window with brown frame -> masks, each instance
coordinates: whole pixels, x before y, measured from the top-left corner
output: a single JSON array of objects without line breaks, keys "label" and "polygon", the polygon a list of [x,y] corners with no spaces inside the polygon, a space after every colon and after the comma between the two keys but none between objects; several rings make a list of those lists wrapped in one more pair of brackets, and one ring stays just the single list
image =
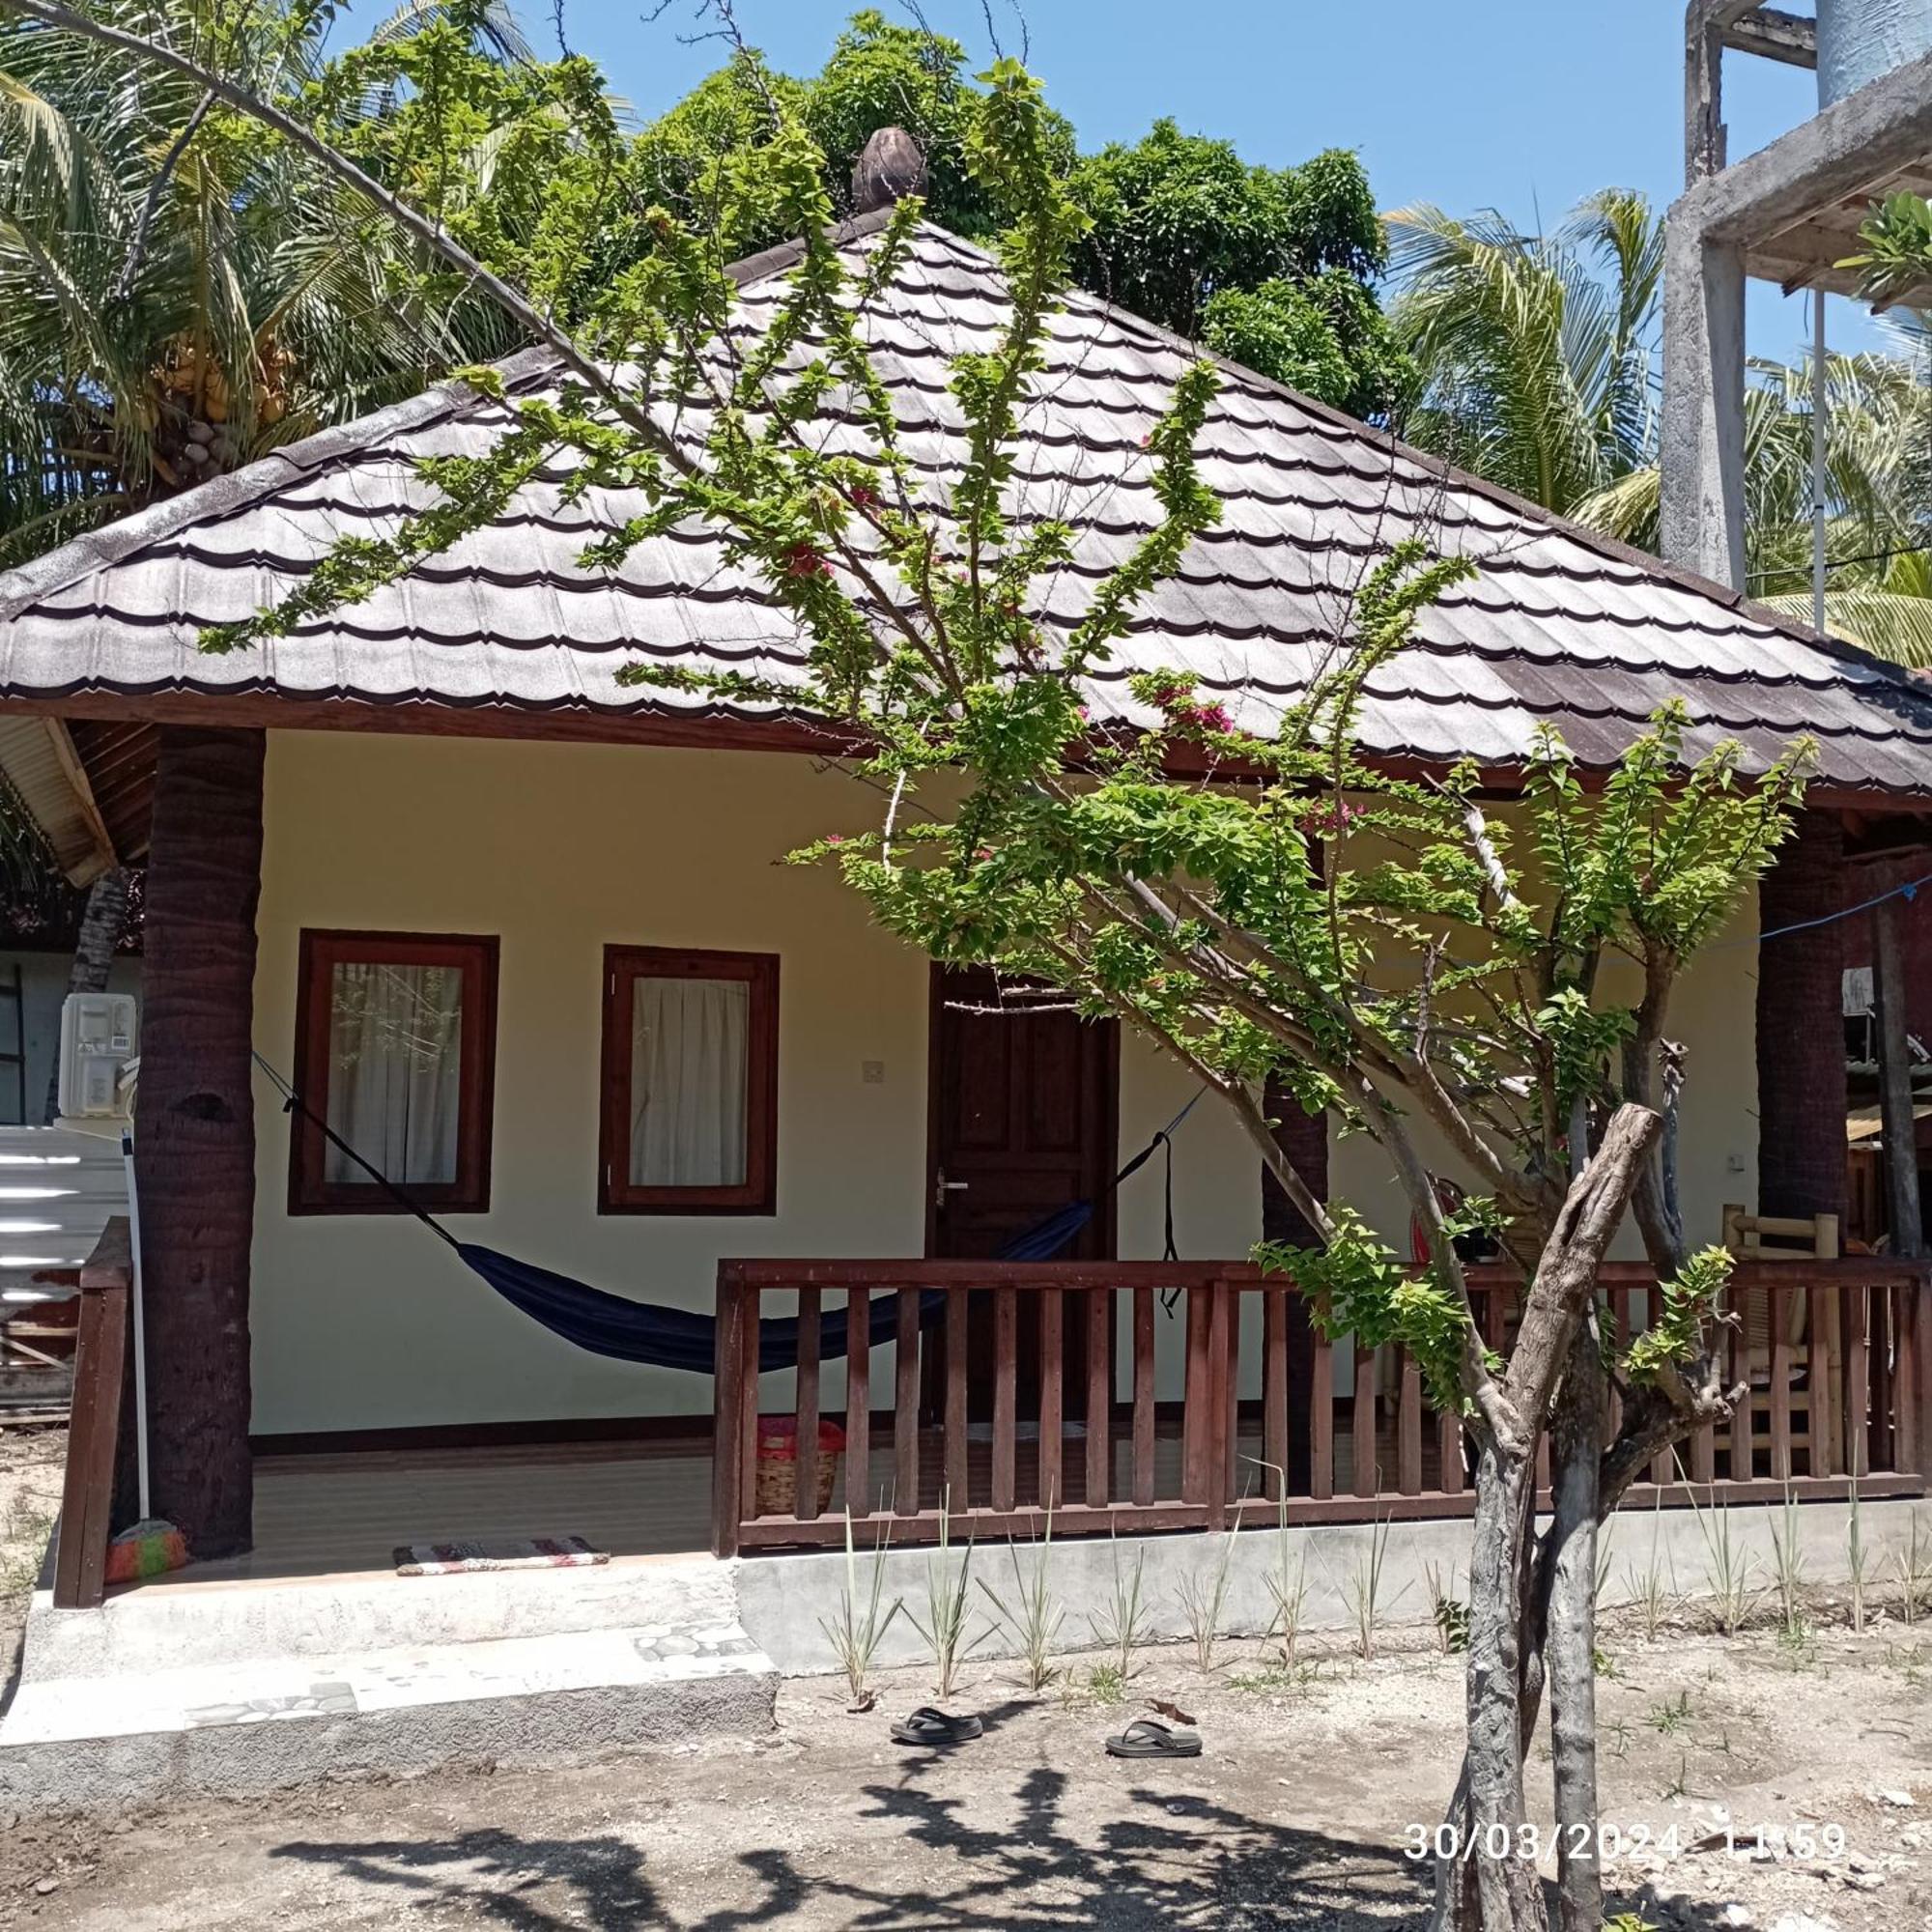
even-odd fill
[{"label": "window with brown frame", "polygon": [[771,1214],[776,1211],[777,1090],[779,959],[773,954],[612,946],[606,947],[599,1208],[602,1212]]},{"label": "window with brown frame", "polygon": [[295,1078],[302,1103],[346,1145],[334,1144],[298,1110],[293,1115],[289,1208],[292,1213],[394,1213],[408,1210],[346,1153],[345,1145],[423,1207],[445,1212],[483,1212],[489,1207],[498,943],[496,937],[304,929],[300,937]]}]

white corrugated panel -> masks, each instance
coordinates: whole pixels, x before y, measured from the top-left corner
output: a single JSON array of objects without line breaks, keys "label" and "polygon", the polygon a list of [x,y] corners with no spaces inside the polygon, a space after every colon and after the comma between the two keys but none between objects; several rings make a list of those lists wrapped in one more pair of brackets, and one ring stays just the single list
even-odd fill
[{"label": "white corrugated panel", "polygon": [[127,1183],[119,1138],[56,1128],[0,1126],[0,1312],[10,1313],[63,1291],[33,1283],[35,1273],[44,1268],[76,1266],[86,1260],[109,1217],[128,1212]]}]

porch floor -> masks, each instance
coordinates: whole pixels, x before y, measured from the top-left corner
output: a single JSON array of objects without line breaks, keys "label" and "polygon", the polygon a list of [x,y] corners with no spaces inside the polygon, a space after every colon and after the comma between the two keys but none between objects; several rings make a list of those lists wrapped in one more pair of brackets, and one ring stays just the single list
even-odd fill
[{"label": "porch floor", "polygon": [[709,1549],[710,1455],[708,1439],[680,1442],[610,1442],[260,1455],[255,1460],[255,1544],[243,1556],[192,1565],[168,1580],[179,1583],[309,1577],[392,1570],[395,1548],[405,1544],[501,1537],[578,1535],[615,1557],[700,1552]]},{"label": "porch floor", "polygon": [[[396,1548],[409,1543],[576,1534],[616,1558],[699,1553],[710,1548],[711,1455],[707,1436],[690,1438],[258,1455],[255,1462],[255,1545],[243,1556],[199,1563],[159,1581],[175,1585],[391,1571]],[[939,1504],[944,1445],[938,1431],[921,1431],[921,1503],[930,1509]],[[1156,1493],[1179,1494],[1181,1441],[1164,1420],[1155,1443]],[[974,1503],[986,1503],[991,1489],[990,1441],[976,1428],[969,1451],[969,1487]],[[869,1475],[875,1500],[891,1487],[895,1450],[889,1426],[874,1429]],[[1037,1504],[1037,1440],[1016,1443],[1016,1491],[1022,1508]],[[1079,1425],[1069,1425],[1063,1445],[1064,1482],[1077,1499],[1083,1487],[1086,1446]],[[1112,1446],[1114,1495],[1131,1494],[1131,1443],[1118,1426]],[[1345,1495],[1354,1482],[1345,1406],[1338,1406],[1336,1491]],[[1437,1487],[1433,1431],[1425,1432],[1423,1487]],[[1384,1474],[1394,1467],[1394,1431],[1384,1421],[1378,1449]],[[1242,1459],[1260,1457],[1260,1434],[1243,1426],[1237,1447]],[[1260,1469],[1246,1459],[1240,1488],[1260,1491]]]}]

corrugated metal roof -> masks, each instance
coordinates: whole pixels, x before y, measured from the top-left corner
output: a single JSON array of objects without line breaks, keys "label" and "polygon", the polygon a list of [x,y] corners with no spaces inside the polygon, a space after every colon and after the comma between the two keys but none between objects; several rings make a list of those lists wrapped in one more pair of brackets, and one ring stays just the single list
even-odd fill
[{"label": "corrugated metal roof", "polygon": [[[1124,683],[1132,668],[1166,664],[1195,672],[1249,726],[1264,729],[1326,657],[1363,573],[1393,540],[1413,532],[1481,571],[1422,616],[1413,644],[1376,674],[1360,724],[1369,747],[1391,757],[1509,766],[1526,755],[1538,727],[1554,724],[1586,764],[1611,766],[1666,697],[1689,706],[1693,751],[1734,734],[1759,766],[1801,731],[1818,739],[1821,782],[1838,790],[1932,796],[1932,693],[1903,672],[1789,627],[1726,591],[1563,524],[1240,368],[1224,364],[1224,384],[1200,439],[1203,476],[1223,497],[1223,517],[1154,594],[1089,694],[1096,718],[1147,724]],[[384,533],[432,494],[412,467],[424,454],[485,450],[514,418],[512,406],[448,384],[360,422],[322,434],[0,579],[0,701],[270,694],[291,701],[483,708],[495,714],[718,716],[707,700],[618,686],[614,673],[636,656],[799,677],[807,640],[701,526],[642,545],[615,574],[584,572],[575,559],[589,537],[644,507],[620,492],[567,496],[571,465],[561,459],[526,485],[497,522],[373,597],[258,648],[213,657],[196,648],[201,628],[244,617],[295,585],[342,532]],[[1022,515],[1064,517],[1075,530],[1072,562],[1034,587],[1037,609],[1057,629],[1076,623],[1101,576],[1125,557],[1157,514],[1145,438],[1193,350],[1151,326],[1077,293],[1054,320],[1048,365],[1034,384],[1011,497]],[[958,474],[964,449],[947,358],[992,341],[1006,309],[992,258],[942,230],[923,224],[893,284],[862,323],[919,470],[938,487]],[[742,268],[742,327],[769,322],[791,256],[781,249]],[[827,448],[865,453],[867,432],[836,402],[810,431]],[[545,389],[553,365],[537,351],[504,365],[511,397]]]},{"label": "corrugated metal roof", "polygon": [[58,867],[71,884],[85,886],[117,862],[115,848],[96,804],[78,753],[62,721],[51,716],[0,716],[0,764],[26,810],[42,829]]}]

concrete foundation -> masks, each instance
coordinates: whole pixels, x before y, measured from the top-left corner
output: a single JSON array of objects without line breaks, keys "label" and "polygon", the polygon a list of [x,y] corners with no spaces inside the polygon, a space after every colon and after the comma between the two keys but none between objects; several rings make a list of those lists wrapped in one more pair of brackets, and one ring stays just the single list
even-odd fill
[{"label": "concrete foundation", "polygon": [[30,1606],[19,1688],[0,1725],[0,1804],[34,1811],[209,1795],[252,1795],[321,1778],[414,1775],[451,1764],[492,1761],[542,1767],[772,1728],[778,1672],[738,1624],[729,1565],[694,1558],[627,1560],[587,1568],[406,1578],[387,1574],[270,1583],[162,1584],[117,1594],[98,1610],[57,1611],[43,1589]]},{"label": "concrete foundation", "polygon": [[[124,1679],[23,1689],[0,1734],[0,1804],[25,1811],[82,1809],[195,1796],[248,1797],[323,1779],[417,1775],[456,1764],[572,1765],[608,1755],[674,1747],[707,1735],[764,1733],[773,1727],[777,1677],[739,1634],[732,1653],[660,1659],[623,1650],[611,1640],[572,1639],[569,1658],[550,1639],[489,1647],[491,1657],[438,1662],[419,1652],[334,1664],[334,1675],[287,1674],[283,1690],[265,1688],[274,1680],[222,1673],[178,1673],[129,1690]],[[185,1707],[182,1697],[206,1694],[217,1701]]]},{"label": "concrete foundation", "polygon": [[[43,1591],[31,1608],[20,1687],[0,1726],[0,1805],[39,1811],[209,1795],[253,1795],[321,1778],[408,1775],[481,1761],[543,1767],[771,1728],[778,1679],[838,1670],[831,1635],[848,1588],[864,1607],[876,1561],[885,1565],[881,1601],[924,1614],[936,1551],[891,1548],[848,1562],[842,1552],[628,1560],[594,1568],[429,1578],[372,1576],[277,1583],[175,1584],[127,1591],[97,1611],[55,1611]],[[1303,1590],[1302,1628],[1310,1634],[1354,1631],[1364,1576],[1378,1555],[1378,1624],[1388,1629],[1430,1623],[1435,1590],[1465,1597],[1470,1532],[1466,1520],[1277,1528],[1258,1504],[1242,1531],[981,1547],[972,1551],[974,1656],[1013,1656],[1019,1642],[998,1620],[987,1593],[1014,1605],[1042,1560],[1062,1616],[1055,1653],[1067,1656],[1108,1645],[1117,1596],[1138,1591],[1143,1640],[1179,1640],[1189,1635],[1188,1601],[1220,1592],[1219,1634],[1258,1636],[1274,1625],[1280,1580]],[[1737,1505],[1720,1514],[1679,1509],[1625,1514],[1612,1524],[1605,1602],[1615,1607],[1654,1574],[1674,1600],[1709,1596],[1713,1539],[1721,1532],[1759,1590],[1774,1589],[1778,1505]],[[1918,1517],[1922,1547],[1932,1541],[1932,1503],[1890,1499],[1862,1504],[1860,1523],[1871,1586],[1889,1585]],[[1806,1581],[1826,1589],[1848,1581],[1850,1505],[1819,1502],[1794,1513]],[[931,1661],[910,1615],[895,1615],[875,1659],[881,1666]]]},{"label": "concrete foundation", "polygon": [[[1130,1589],[1139,1567],[1144,1626],[1151,1640],[1178,1640],[1189,1635],[1184,1591],[1211,1585],[1224,1558],[1228,1571],[1219,1632],[1235,1636],[1263,1634],[1275,1621],[1275,1581],[1285,1575],[1305,1584],[1301,1627],[1312,1634],[1354,1630],[1354,1596],[1378,1537],[1381,1541],[1378,1620],[1389,1628],[1432,1621],[1431,1569],[1448,1596],[1466,1597],[1471,1526],[1461,1520],[1243,1530],[1233,1538],[1189,1534],[1056,1543],[1050,1552],[1049,1588],[1065,1609],[1057,1650],[1070,1653],[1105,1644],[1095,1630],[1110,1623],[1117,1576]],[[848,1577],[843,1551],[744,1558],[736,1566],[737,1611],[747,1631],[786,1677],[827,1673],[839,1667],[824,1625],[838,1619]],[[1708,1536],[1718,1533],[1718,1518],[1682,1509],[1624,1514],[1612,1524],[1605,1605],[1631,1601],[1636,1578],[1657,1568],[1674,1597],[1691,1600],[1710,1595]],[[1826,1588],[1848,1580],[1848,1504],[1809,1502],[1796,1511],[1806,1581]],[[1860,1506],[1871,1583],[1891,1581],[1890,1550],[1904,1547],[1917,1511],[1924,1544],[1932,1547],[1932,1503],[1880,1499]],[[1782,1528],[1778,1505],[1729,1507],[1722,1525],[1758,1584],[1768,1590],[1775,1581],[1774,1527]],[[975,1549],[972,1576],[1010,1604],[1018,1598],[1014,1571],[1031,1579],[1037,1546]],[[924,1618],[928,1551],[888,1549],[882,1603],[901,1600]],[[895,1616],[878,1654],[881,1664],[930,1661],[910,1617]],[[1010,1656],[1016,1645],[997,1625],[974,1656]],[[985,1595],[976,1587],[972,1630],[996,1622]],[[862,1605],[870,1592],[872,1554],[860,1552],[857,1587]]]}]

